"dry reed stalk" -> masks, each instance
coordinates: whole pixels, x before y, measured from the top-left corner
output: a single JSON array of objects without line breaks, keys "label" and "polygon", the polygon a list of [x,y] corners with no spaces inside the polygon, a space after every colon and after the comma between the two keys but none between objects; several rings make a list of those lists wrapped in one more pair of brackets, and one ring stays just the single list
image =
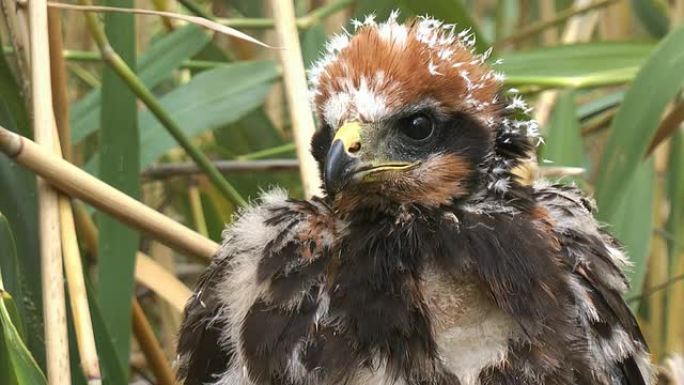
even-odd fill
[{"label": "dry reed stalk", "polygon": [[[223,173],[243,173],[266,172],[291,171],[295,171],[299,169],[299,162],[295,159],[266,159],[262,160],[217,160],[212,162],[217,169]],[[152,166],[142,172],[142,177],[149,179],[161,179],[179,176],[201,174],[202,172],[197,165],[191,162],[179,162],[175,163],[164,163]]]},{"label": "dry reed stalk", "polygon": [[[171,7],[168,0],[152,0],[152,4],[157,11],[167,12],[171,12]],[[176,28],[176,21],[170,18],[166,17],[162,17],[161,19],[164,26],[167,31],[174,31]],[[175,1],[174,4],[175,7]]]},{"label": "dry reed stalk", "polygon": [[188,197],[190,205],[190,209],[196,231],[202,235],[208,238],[208,230],[203,208],[199,189],[197,185],[197,181],[193,178],[192,178],[189,184],[188,189]]},{"label": "dry reed stalk", "polygon": [[135,277],[137,282],[151,290],[171,306],[174,310],[180,314],[183,312],[186,303],[192,294],[191,290],[171,273],[150,257],[140,251],[136,255]]},{"label": "dry reed stalk", "polygon": [[645,157],[647,157],[664,141],[672,136],[675,131],[679,129],[684,119],[684,101],[681,101],[680,103],[670,109],[659,125],[650,144]]},{"label": "dry reed stalk", "polygon": [[678,25],[684,23],[684,0],[674,0],[674,2],[672,5],[672,12],[671,23],[673,27],[677,26]]},{"label": "dry reed stalk", "polygon": [[321,194],[317,166],[309,150],[311,138],[315,131],[315,125],[308,101],[308,89],[297,28],[293,4],[291,0],[271,0],[271,6],[273,13],[280,47],[285,48],[280,53],[283,66],[283,74],[289,111],[291,119],[297,155],[300,163],[300,170],[304,192],[307,197]]},{"label": "dry reed stalk", "polygon": [[[175,360],[176,356],[178,331],[182,321],[182,313],[166,301],[158,301],[158,305],[160,329],[160,339],[167,357],[171,361]],[[177,267],[172,250],[165,246],[157,242],[153,242],[150,248],[150,255],[157,264],[164,269],[176,280],[177,275]],[[191,295],[191,291],[187,287],[182,295],[187,296]]]},{"label": "dry reed stalk", "polygon": [[[47,378],[51,385],[69,384],[71,379],[70,371],[62,258],[61,249],[58,197],[57,193],[45,180],[38,178],[37,188],[38,194],[42,284],[46,349]],[[31,75],[31,96],[33,111],[33,125],[36,141],[35,148],[49,154],[55,150],[56,132],[51,96],[51,85],[49,63],[47,5],[44,0],[33,0],[28,3],[30,47]]]},{"label": "dry reed stalk", "polygon": [[558,178],[570,176],[580,176],[586,174],[586,169],[578,167],[552,166],[550,167],[540,167],[539,170],[540,177],[545,178]]},{"label": "dry reed stalk", "polygon": [[117,190],[62,159],[46,152],[29,139],[20,136],[0,127],[0,150],[15,158],[16,162],[38,174],[59,189],[72,196],[80,199],[102,210],[124,222],[147,233],[177,251],[206,260],[212,257],[219,245]]},{"label": "dry reed stalk", "polygon": [[[157,97],[142,81],[128,65],[112,48],[99,19],[93,12],[85,12],[86,19],[92,38],[96,43],[105,62],[140,100],[147,106],[150,111],[176,141],[207,175],[212,182],[223,194],[239,206],[243,206],[247,203],[237,190],[213,165],[209,159],[192,141],[183,131],[179,124],[163,107]],[[91,9],[90,0],[80,0],[84,5],[85,9]]]},{"label": "dry reed stalk", "polygon": [[63,44],[61,22],[61,15],[58,9],[48,9],[48,15],[50,66],[50,70],[52,85],[52,100],[56,124],[59,137],[61,151],[64,159],[73,162],[69,116],[69,101],[67,89],[67,76],[63,54]]},{"label": "dry reed stalk", "polygon": [[[561,39],[562,44],[569,44],[589,40],[598,22],[598,15],[595,10],[587,13],[577,14],[569,19]],[[536,103],[534,117],[540,126],[544,127],[548,121],[558,96],[558,91],[554,90],[541,92]],[[530,160],[524,162],[513,170],[514,174],[518,176],[524,184],[530,184],[540,177],[540,173],[535,154]],[[575,0],[574,5],[575,9],[583,9],[590,8],[594,5],[591,0]],[[597,3],[605,4],[617,0],[608,0],[606,1],[597,1]]]},{"label": "dry reed stalk", "polygon": [[[193,292],[182,282],[175,277],[167,268],[144,253],[138,251],[136,261],[135,278],[137,283],[151,290],[166,302],[178,313],[182,313],[184,305]],[[99,235],[97,229],[81,202],[75,202],[74,207],[76,222],[86,245],[86,249],[94,256],[97,256]],[[155,242],[156,247],[164,247]]]},{"label": "dry reed stalk", "polygon": [[[276,82],[271,89],[264,103],[264,110],[281,136],[286,137],[287,135],[285,128],[286,122],[287,105],[285,101],[284,82]],[[274,45],[279,45],[278,41],[277,32],[273,29],[274,23],[269,30],[264,31],[262,38],[267,42]],[[270,2],[265,1],[263,5],[264,16],[272,19],[273,15]],[[279,60],[277,51],[266,52],[269,59],[275,61]],[[299,164],[297,164],[297,170],[299,170]]]},{"label": "dry reed stalk", "polygon": [[630,34],[630,30],[633,26],[632,15],[632,7],[630,3],[622,1],[611,5],[603,10],[600,15],[599,32],[603,39],[612,41],[621,40],[629,40]]},{"label": "dry reed stalk", "polygon": [[171,366],[166,358],[162,349],[154,334],[154,332],[142,309],[137,299],[133,298],[132,315],[133,313],[133,328],[134,334],[145,357],[150,368],[154,374],[158,384],[165,385],[175,385],[175,377]]},{"label": "dry reed stalk", "polygon": [[580,15],[609,6],[622,0],[597,0],[594,2],[584,6],[570,8],[556,13],[554,17],[548,20],[535,22],[528,25],[522,24],[517,31],[506,37],[495,42],[493,47],[498,48],[519,43],[524,40],[531,38],[548,29],[558,26],[567,20]]},{"label": "dry reed stalk", "polygon": [[[669,288],[668,298],[667,331],[666,352],[680,352],[684,351],[684,279],[673,283]],[[670,277],[684,276],[684,252],[677,257],[677,263],[672,266],[673,270],[670,275]],[[684,385],[684,365],[682,365],[682,385]]]},{"label": "dry reed stalk", "polygon": [[82,241],[84,249],[86,255],[94,258],[98,252],[98,231],[96,226],[89,214],[84,203],[78,200],[72,200],[72,207],[74,215],[78,237]]},{"label": "dry reed stalk", "polygon": [[[654,362],[659,362],[665,355],[666,332],[665,323],[667,312],[666,298],[667,290],[658,290],[650,293],[648,300],[650,326],[652,330],[647,334],[652,337],[648,342]],[[654,186],[653,221],[653,228],[665,228],[667,219],[665,180],[667,176],[669,153],[669,145],[658,147],[654,154],[656,177],[657,182]],[[648,282],[652,285],[662,282],[667,282],[669,278],[669,267],[667,243],[663,237],[654,236],[651,243],[647,269]]]},{"label": "dry reed stalk", "polygon": [[324,26],[327,34],[332,34],[338,31],[352,18],[353,14],[353,8],[347,8],[342,11],[331,16],[325,19]]},{"label": "dry reed stalk", "polygon": [[201,17],[195,16],[191,16],[177,13],[133,8],[125,8],[104,6],[67,4],[54,2],[46,2],[50,7],[70,10],[92,12],[110,12],[136,14],[158,16],[180,20],[201,26],[207,29],[243,40],[268,48],[274,48],[246,34],[235,29]]},{"label": "dry reed stalk", "polygon": [[[562,44],[570,44],[589,40],[598,22],[598,16],[597,11],[592,11],[585,14],[577,15],[569,19],[566,26],[561,39]],[[541,126],[545,126],[549,118],[554,105],[558,96],[558,91],[545,91],[540,96],[535,109],[535,118]],[[574,8],[584,8],[592,5],[592,0],[574,0]]]},{"label": "dry reed stalk", "polygon": [[[554,0],[540,0],[539,4],[539,8],[540,16],[542,22],[546,22],[552,19],[556,13],[556,6]],[[542,41],[545,46],[549,46],[557,44],[558,38],[558,33],[557,29],[553,28],[547,28],[542,33]]]},{"label": "dry reed stalk", "polygon": [[61,195],[59,199],[62,245],[64,261],[64,267],[66,275],[77,342],[82,369],[89,385],[102,384],[101,375],[87,296],[83,269],[75,231],[75,224],[72,209],[68,197]]},{"label": "dry reed stalk", "polygon": [[[102,383],[102,379],[96,347],[83,270],[75,226],[74,216],[69,198],[61,193],[58,198],[63,260],[75,330],[82,370],[89,384],[97,385]],[[54,107],[57,132],[56,142],[54,146],[56,155],[71,157],[71,145],[69,124],[68,99],[66,84],[66,75],[62,53],[63,49],[60,13],[56,10],[48,10],[51,79],[52,83],[52,102]]]},{"label": "dry reed stalk", "polygon": [[31,105],[30,96],[30,80],[31,76],[30,71],[30,57],[29,36],[27,14],[25,5],[18,9],[19,2],[15,0],[0,0],[0,6],[8,34],[15,53],[16,67],[18,74],[17,79],[21,88],[24,101],[27,106]]}]

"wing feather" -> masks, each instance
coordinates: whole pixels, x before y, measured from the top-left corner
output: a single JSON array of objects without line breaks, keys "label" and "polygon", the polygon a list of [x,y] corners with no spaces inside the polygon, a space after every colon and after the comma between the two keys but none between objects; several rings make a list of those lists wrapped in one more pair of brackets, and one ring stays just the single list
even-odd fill
[{"label": "wing feather", "polygon": [[646,385],[652,383],[652,371],[648,363],[648,348],[634,316],[622,297],[628,288],[627,280],[622,271],[627,262],[618,242],[606,232],[602,230],[592,215],[593,204],[580,190],[573,186],[555,185],[551,186],[536,186],[535,199],[548,210],[554,223],[554,230],[561,244],[562,252],[571,275],[578,284],[573,288],[578,306],[580,322],[589,326],[590,353],[595,363],[596,376],[609,384],[634,385]]},{"label": "wing feather", "polygon": [[246,383],[246,375],[258,384],[275,382],[282,383],[282,374],[296,369],[297,363],[290,362],[291,354],[299,341],[298,334],[306,333],[313,322],[318,305],[316,284],[324,273],[332,236],[333,218],[324,202],[318,200],[306,201],[288,200],[284,191],[276,190],[263,195],[257,203],[240,213],[236,220],[223,234],[223,243],[213,262],[199,280],[196,291],[186,306],[184,319],[180,331],[178,349],[178,377],[187,385],[197,385],[209,383],[231,384]]}]

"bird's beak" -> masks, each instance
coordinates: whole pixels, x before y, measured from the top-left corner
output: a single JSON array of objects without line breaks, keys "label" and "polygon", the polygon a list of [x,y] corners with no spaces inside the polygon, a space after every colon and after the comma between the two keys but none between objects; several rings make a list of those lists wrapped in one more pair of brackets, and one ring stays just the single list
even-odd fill
[{"label": "bird's beak", "polygon": [[360,138],[361,124],[358,122],[345,122],[338,130],[333,140],[326,159],[324,176],[326,189],[329,194],[335,194],[345,185],[349,182],[359,167],[361,163],[359,159],[355,154],[360,150],[361,144],[361,136]]},{"label": "bird's beak", "polygon": [[361,131],[362,127],[359,122],[345,122],[339,129],[334,137],[326,159],[324,177],[326,191],[333,196],[351,182],[370,181],[376,180],[374,177],[382,173],[402,171],[412,169],[421,162],[385,161],[374,159],[363,163],[359,157],[361,146]]}]

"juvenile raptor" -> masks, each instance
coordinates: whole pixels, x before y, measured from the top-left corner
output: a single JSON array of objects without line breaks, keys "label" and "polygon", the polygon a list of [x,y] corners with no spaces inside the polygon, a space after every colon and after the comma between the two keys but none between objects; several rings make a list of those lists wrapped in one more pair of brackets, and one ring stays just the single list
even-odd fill
[{"label": "juvenile raptor", "polygon": [[289,199],[281,189],[268,192],[241,213],[225,232],[223,244],[186,307],[178,348],[178,375],[186,385],[458,385],[645,385],[653,383],[647,348],[635,319],[621,297],[628,285],[621,270],[628,261],[617,241],[597,224],[592,215],[593,202],[574,186],[520,183],[511,171],[532,153],[538,140],[536,123],[527,117],[528,108],[519,96],[502,91],[503,75],[486,65],[489,53],[475,54],[473,36],[431,18],[418,18],[407,24],[397,23],[395,12],[386,22],[376,23],[372,17],[356,23],[354,34],[340,33],[328,43],[326,55],[309,71],[315,108],[320,125],[312,142],[312,153],[319,164],[326,195],[308,200]]}]

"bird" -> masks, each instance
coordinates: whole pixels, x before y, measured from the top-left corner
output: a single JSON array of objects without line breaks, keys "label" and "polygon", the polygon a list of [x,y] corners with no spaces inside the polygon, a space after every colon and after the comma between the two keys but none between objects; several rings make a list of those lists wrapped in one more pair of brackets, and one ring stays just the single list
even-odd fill
[{"label": "bird", "polygon": [[543,181],[523,184],[515,170],[531,159],[542,139],[529,108],[517,90],[504,88],[505,75],[494,70],[499,63],[490,59],[491,50],[476,52],[474,34],[425,15],[402,23],[395,11],[383,22],[370,15],[329,40],[321,57],[309,70],[312,108],[319,124],[311,141],[311,152],[319,167],[324,194],[310,199],[291,199],[283,189],[267,190],[238,214],[224,232],[221,246],[187,304],[179,334],[177,365],[178,379],[186,385],[567,385],[653,385],[654,371],[646,343],[632,312],[623,299],[629,284],[623,271],[630,264],[622,245],[594,218],[595,202],[575,185]]}]

